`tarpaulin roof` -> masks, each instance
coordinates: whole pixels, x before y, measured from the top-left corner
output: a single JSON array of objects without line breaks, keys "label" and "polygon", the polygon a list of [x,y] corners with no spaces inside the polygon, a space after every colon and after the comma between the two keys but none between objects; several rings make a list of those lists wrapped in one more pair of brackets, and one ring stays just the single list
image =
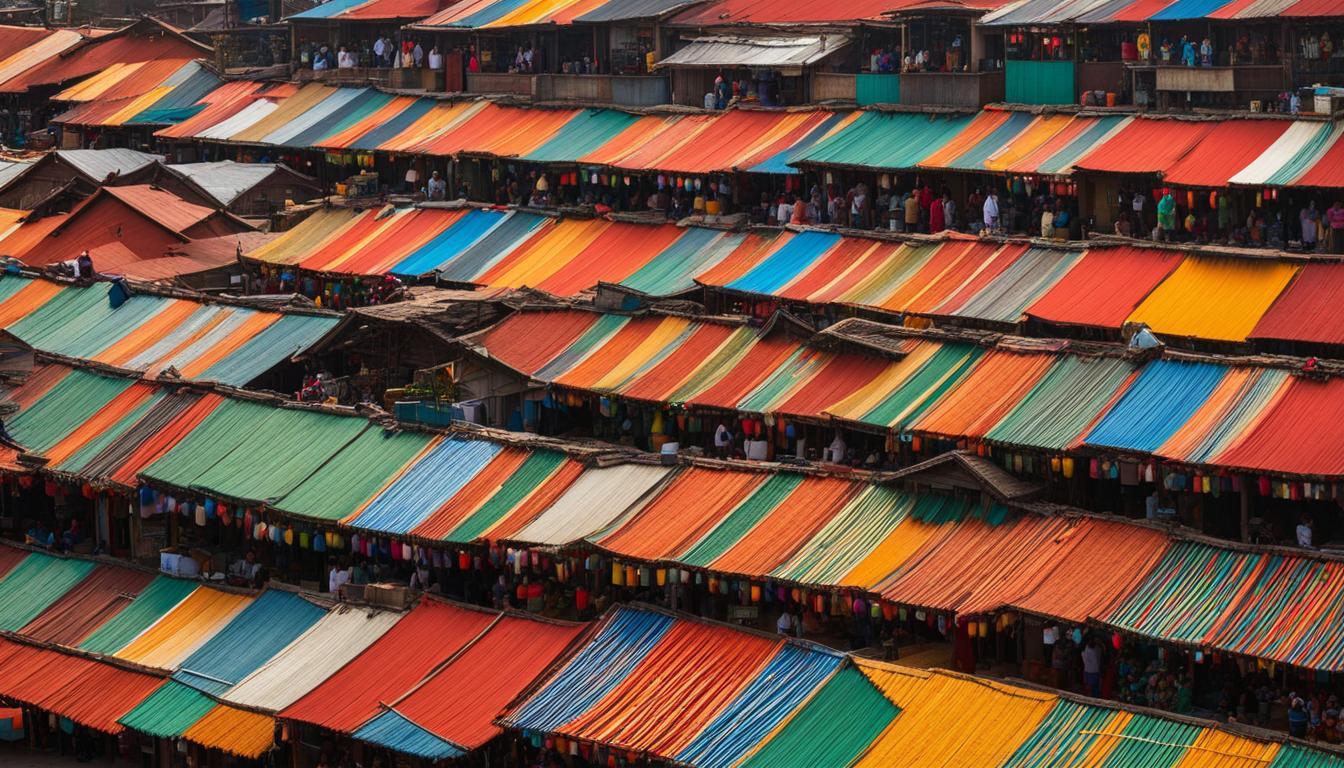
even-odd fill
[{"label": "tarpaulin roof", "polygon": [[1115,359],[1066,356],[1055,362],[984,436],[988,441],[1060,451],[1076,448],[1083,434],[1131,381],[1135,368],[1130,362]]},{"label": "tarpaulin roof", "polygon": [[[75,39],[53,35],[39,52],[37,46],[0,61],[0,86],[5,92],[18,93],[35,87],[64,85],[77,79],[133,64],[161,60],[174,60],[179,64],[204,56],[210,49],[179,34],[165,33],[166,27],[160,22],[147,18],[108,35],[88,35]],[[80,34],[69,30],[70,35]]]},{"label": "tarpaulin roof", "polygon": [[1304,265],[1294,279],[1263,315],[1250,333],[1249,338],[1305,341],[1333,345],[1344,344],[1344,326],[1337,311],[1344,299],[1344,264],[1321,262]]},{"label": "tarpaulin roof", "polygon": [[52,100],[76,102],[75,106],[53,117],[51,122],[75,125],[111,127],[138,124],[172,124],[192,116],[205,107],[198,102],[222,83],[218,75],[197,61],[168,59],[134,64],[116,65],[56,95]]},{"label": "tarpaulin roof", "polygon": [[492,720],[563,653],[587,625],[549,622],[543,619],[505,614],[498,617],[491,626],[456,652],[451,660],[401,695],[386,701],[386,710],[355,731],[354,737],[398,750],[405,736],[423,730],[463,751],[475,750],[502,732]]},{"label": "tarpaulin roof", "polygon": [[69,590],[87,578],[95,569],[94,563],[82,560],[61,558],[34,551],[0,580],[0,630],[16,632],[38,617]]},{"label": "tarpaulin roof", "polygon": [[608,613],[585,645],[502,718],[511,727],[546,731],[669,759],[704,761],[708,765],[730,765],[769,735],[844,662],[839,655],[776,637],[747,633],[645,609],[620,607]]},{"label": "tarpaulin roof", "polygon": [[[1339,670],[1344,664],[1338,645],[1326,639],[1340,621],[1341,604],[1337,588],[1339,564],[1288,556],[1239,552],[1190,541],[1174,545],[1130,597],[1105,619],[1108,623],[1136,632],[1314,668]],[[1297,598],[1285,604],[1279,596],[1292,593]]]},{"label": "tarpaulin roof", "polygon": [[497,613],[482,609],[470,609],[432,600],[424,600],[352,661],[280,713],[283,718],[310,723],[344,734],[352,733],[380,712],[381,704],[400,696],[476,638],[497,619]]},{"label": "tarpaulin roof", "polygon": [[1084,170],[1117,173],[1144,174],[1161,174],[1178,162],[1217,127],[1219,123],[1203,121],[1186,121],[1174,119],[1136,119],[1114,134],[1099,147],[1077,161],[1074,167]]},{"label": "tarpaulin roof", "polygon": [[6,26],[0,27],[0,33],[3,37],[3,44],[0,50],[6,51],[0,61],[0,92],[12,93],[24,91],[27,86],[20,84],[11,85],[10,81],[19,78],[33,69],[35,64],[45,64],[69,49],[84,42],[87,38],[75,29],[48,29],[37,27]]},{"label": "tarpaulin roof", "polygon": [[[900,711],[889,727],[882,732],[854,765],[866,768],[879,766],[954,765],[999,765],[1011,755],[1017,744],[1039,725],[1057,700],[1055,695],[988,680],[981,680],[939,671],[927,672],[856,659],[855,663]],[[963,738],[957,729],[947,728],[946,713],[959,708],[973,712],[985,719],[973,738]]]},{"label": "tarpaulin roof", "polygon": [[173,676],[174,680],[205,692],[220,695],[258,668],[325,615],[324,609],[293,593],[269,589],[252,601],[225,626],[182,662]]},{"label": "tarpaulin roof", "polygon": [[788,162],[795,165],[820,164],[900,170],[915,168],[927,156],[939,150],[970,124],[973,118],[966,116],[949,117],[904,113],[864,112],[858,119],[835,133],[792,156]]},{"label": "tarpaulin roof", "polygon": [[422,21],[417,27],[442,27],[472,29],[540,25],[568,25],[581,16],[599,9],[608,4],[619,5],[615,0],[466,0],[452,5]]},{"label": "tarpaulin roof", "polygon": [[194,591],[127,644],[117,650],[111,655],[145,666],[173,670],[225,626],[254,599],[250,596],[203,588]]},{"label": "tarpaulin roof", "polygon": [[439,442],[437,437],[419,432],[370,429],[361,433],[330,460],[282,497],[272,503],[275,508],[303,517],[328,520],[339,520],[350,515],[352,510],[360,509],[395,478],[399,478],[411,463],[420,460],[427,449]]},{"label": "tarpaulin roof", "polygon": [[136,292],[115,309],[110,303],[108,283],[72,287],[10,275],[2,279],[32,286],[0,301],[0,318],[7,331],[39,350],[98,362],[155,377],[172,366],[180,377],[242,386],[294,354],[305,349],[337,324],[338,316],[291,314]]},{"label": "tarpaulin roof", "polygon": [[[86,577],[18,631],[25,636],[40,642],[75,647],[128,606],[156,578],[153,574],[139,570],[100,565]],[[0,597],[4,594],[3,582],[0,582]],[[59,584],[53,586],[53,591],[59,593]]]},{"label": "tarpaulin roof", "polygon": [[1012,26],[1078,23],[1082,24],[1203,19],[1220,20],[1286,17],[1326,17],[1344,15],[1344,8],[1335,0],[1175,0],[1077,0],[1061,3],[1042,0],[1008,3],[985,16],[981,23],[991,26]]},{"label": "tarpaulin roof", "polygon": [[319,19],[373,21],[408,20],[421,20],[438,12],[446,5],[446,0],[336,0],[320,4],[285,18],[298,20]]},{"label": "tarpaulin roof", "polygon": [[[142,473],[146,477],[169,485],[227,498],[260,501],[280,498],[294,489],[361,432],[372,427],[366,420],[312,411],[280,409],[252,402],[229,399],[209,414],[200,424]],[[257,445],[268,445],[274,450],[265,452],[256,450]]]},{"label": "tarpaulin roof", "polygon": [[271,711],[281,710],[298,700],[357,657],[393,627],[405,615],[394,611],[370,610],[365,606],[346,606],[335,607],[286,647],[221,696],[225,700],[242,706]]},{"label": "tarpaulin roof", "polygon": [[[1083,762],[1090,765],[1270,765],[1282,768],[1319,764],[1335,767],[1335,759],[1326,752],[1303,754],[1304,747],[1232,732],[1212,722],[1167,718],[1155,711],[1141,711],[959,673],[916,669],[854,656],[843,657],[814,646],[640,606],[616,606],[566,662],[550,672],[500,719],[512,728],[558,735],[682,764],[718,768],[733,766],[796,768],[823,765],[917,766],[928,765],[1000,765],[1020,767]],[[963,707],[983,715],[986,721],[977,729],[948,729],[947,712]],[[414,753],[428,758],[455,755],[420,750],[425,742],[413,739]],[[640,716],[679,706],[679,716]],[[966,632],[962,623],[951,631]]]},{"label": "tarpaulin roof", "polygon": [[[680,26],[703,27],[744,24],[772,25],[817,24],[832,22],[849,22],[884,19],[887,14],[918,4],[918,0],[861,0],[831,7],[793,0],[770,2],[763,0],[719,0],[700,5],[674,17],[670,23]],[[991,8],[998,4],[998,0],[972,0],[966,7]]]},{"label": "tarpaulin roof", "polygon": [[1168,183],[1181,186],[1222,188],[1228,186],[1230,179],[1257,158],[1289,129],[1291,123],[1280,121],[1225,121],[1219,123],[1177,162],[1163,170],[1163,178]]},{"label": "tarpaulin roof", "polygon": [[164,682],[161,678],[141,672],[133,671],[73,655],[0,638],[0,696],[45,710],[95,730],[117,735],[124,729],[116,720],[137,705]]},{"label": "tarpaulin roof", "polygon": [[1116,248],[1090,249],[1077,265],[1025,311],[1028,316],[1047,322],[1068,325],[1086,325],[1119,328],[1153,289],[1167,279],[1183,260],[1185,255],[1175,251],[1126,246]]},{"label": "tarpaulin roof", "polygon": [[157,575],[132,601],[90,634],[78,646],[83,650],[94,653],[110,654],[120,649],[153,625],[201,586],[196,582]]},{"label": "tarpaulin roof", "polygon": [[274,747],[275,722],[271,717],[220,704],[193,688],[170,680],[118,721],[126,727],[164,739],[185,739],[209,748],[250,759],[256,759]]},{"label": "tarpaulin roof", "polygon": [[1231,341],[1244,341],[1300,268],[1296,265],[1282,261],[1192,256],[1182,261],[1173,273],[1150,293],[1129,317],[1127,321],[1147,324],[1154,333]]}]

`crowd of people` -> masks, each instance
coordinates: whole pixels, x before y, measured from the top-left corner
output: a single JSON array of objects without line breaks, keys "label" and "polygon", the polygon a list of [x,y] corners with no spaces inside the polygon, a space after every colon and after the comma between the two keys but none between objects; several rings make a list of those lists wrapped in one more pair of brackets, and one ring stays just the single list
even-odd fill
[{"label": "crowd of people", "polygon": [[407,38],[398,43],[385,35],[380,35],[372,41],[364,41],[358,44],[332,46],[327,44],[309,43],[301,46],[299,50],[300,66],[317,71],[337,69],[371,68],[401,68],[405,69],[426,67],[437,70],[444,68],[443,55],[435,45],[426,50],[420,41]]}]

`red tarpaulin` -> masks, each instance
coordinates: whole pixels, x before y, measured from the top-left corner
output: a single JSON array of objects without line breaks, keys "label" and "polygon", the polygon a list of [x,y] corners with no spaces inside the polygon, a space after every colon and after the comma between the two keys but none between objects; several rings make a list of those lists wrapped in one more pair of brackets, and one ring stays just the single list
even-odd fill
[{"label": "red tarpaulin", "polygon": [[1194,122],[1171,119],[1152,119],[1138,118],[1077,162],[1074,167],[1083,170],[1117,173],[1148,174],[1163,173],[1173,166],[1219,124],[1212,122]]},{"label": "red tarpaulin", "polygon": [[1161,249],[1127,246],[1116,248],[1091,249],[1071,271],[1027,310],[1027,316],[1050,323],[1097,326],[1118,329],[1150,291],[1168,277],[1183,260],[1181,253]]}]

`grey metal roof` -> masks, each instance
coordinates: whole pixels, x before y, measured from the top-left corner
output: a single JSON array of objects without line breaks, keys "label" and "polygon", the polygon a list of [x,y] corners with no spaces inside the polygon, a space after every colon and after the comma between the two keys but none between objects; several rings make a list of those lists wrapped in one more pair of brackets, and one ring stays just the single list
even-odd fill
[{"label": "grey metal roof", "polygon": [[0,190],[27,171],[34,163],[25,161],[0,161]]},{"label": "grey metal roof", "polygon": [[667,14],[698,4],[705,0],[622,0],[618,2],[609,2],[594,10],[575,18],[575,22],[612,22],[658,18]]},{"label": "grey metal roof", "polygon": [[231,161],[219,161],[170,165],[166,167],[188,179],[210,195],[222,206],[227,206],[244,193],[264,180],[277,170],[281,166],[270,163],[238,163]]},{"label": "grey metal roof", "polygon": [[124,175],[144,168],[161,160],[160,156],[122,148],[90,149],[56,150],[56,154],[59,158],[94,180],[101,182],[113,173]]},{"label": "grey metal roof", "polygon": [[693,39],[687,46],[658,62],[657,67],[675,66],[692,67],[801,67],[817,62],[839,51],[851,42],[847,36],[838,34],[800,36],[712,36]]}]

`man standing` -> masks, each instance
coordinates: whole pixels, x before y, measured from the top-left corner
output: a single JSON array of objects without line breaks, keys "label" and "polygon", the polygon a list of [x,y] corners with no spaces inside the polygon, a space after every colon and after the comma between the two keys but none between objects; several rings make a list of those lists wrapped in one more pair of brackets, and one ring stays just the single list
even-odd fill
[{"label": "man standing", "polygon": [[1344,254],[1344,203],[1337,199],[1325,215],[1329,229],[1330,253],[1335,254]]},{"label": "man standing", "polygon": [[990,233],[994,233],[998,231],[1000,227],[1000,214],[997,191],[996,189],[991,188],[983,205],[983,221],[985,229]]}]

